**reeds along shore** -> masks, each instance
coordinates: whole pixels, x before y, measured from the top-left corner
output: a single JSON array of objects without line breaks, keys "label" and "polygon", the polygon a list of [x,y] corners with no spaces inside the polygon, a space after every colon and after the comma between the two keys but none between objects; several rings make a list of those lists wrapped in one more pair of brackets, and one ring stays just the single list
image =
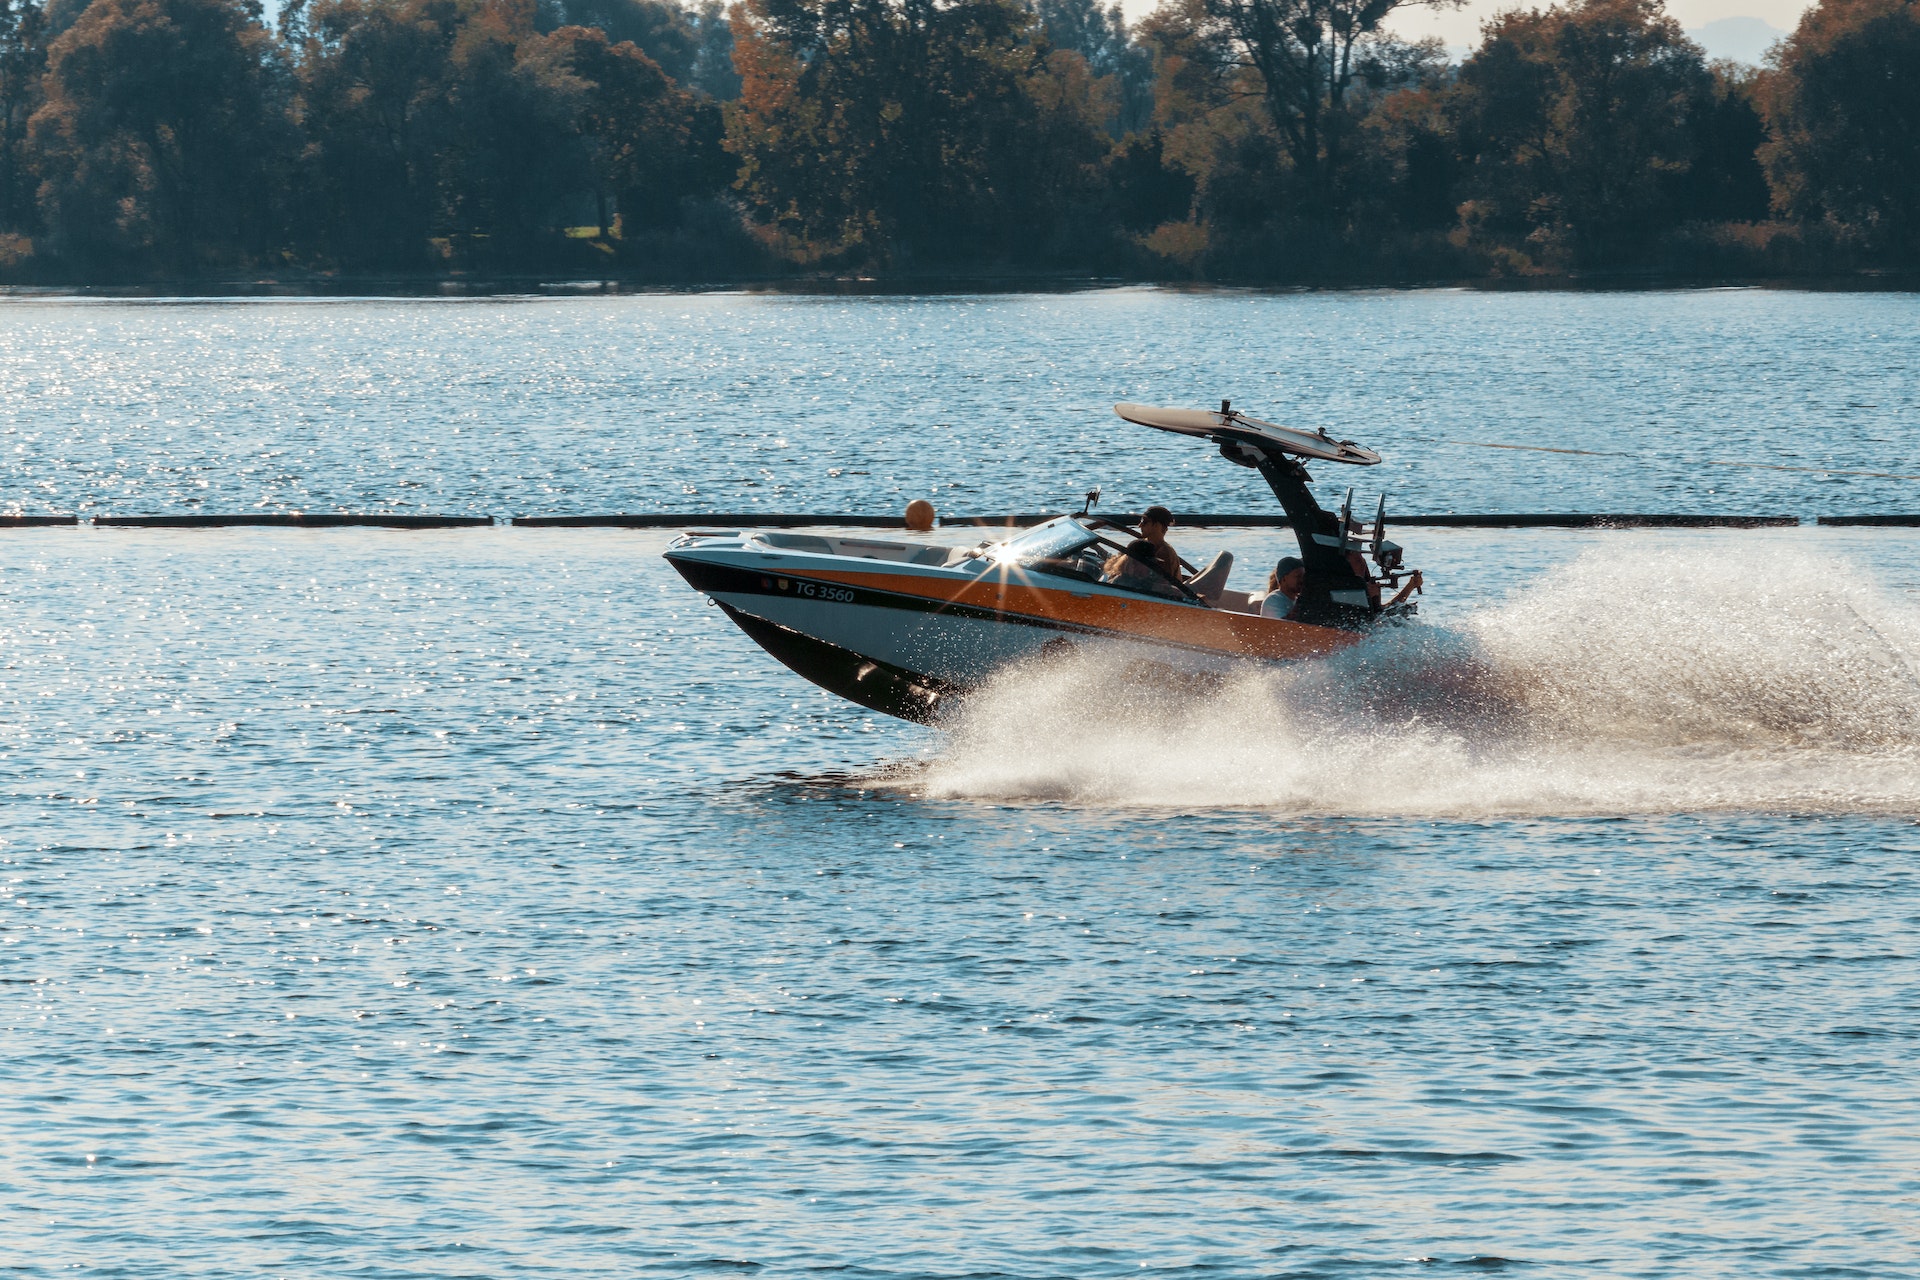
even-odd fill
[{"label": "reeds along shore", "polygon": [[270,30],[253,0],[0,0],[0,284],[62,284],[521,273],[664,282],[846,273],[892,276],[1077,273],[1149,279],[1340,284],[1475,278],[1839,277],[1920,267],[1920,1],[1821,0],[1760,69],[1708,61],[1657,0],[1585,0],[1496,16],[1465,60],[1390,34],[1403,0],[1169,0],[1136,25],[1088,0],[751,0],[686,9],[658,0],[286,0]]}]

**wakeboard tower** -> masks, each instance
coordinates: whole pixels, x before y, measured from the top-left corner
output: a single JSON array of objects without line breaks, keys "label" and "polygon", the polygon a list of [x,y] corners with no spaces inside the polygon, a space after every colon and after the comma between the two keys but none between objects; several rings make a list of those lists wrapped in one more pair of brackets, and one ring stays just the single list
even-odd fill
[{"label": "wakeboard tower", "polygon": [[[1307,486],[1311,479],[1302,460],[1317,460],[1364,466],[1379,465],[1380,454],[1349,441],[1336,441],[1324,432],[1308,432],[1251,418],[1232,409],[1231,401],[1223,400],[1219,412],[1158,408],[1128,403],[1116,404],[1115,413],[1126,421],[1178,434],[1209,439],[1228,461],[1258,470],[1282,506],[1295,533],[1307,574],[1301,598],[1289,613],[1288,621],[1355,629],[1370,627],[1382,614],[1381,587],[1395,586],[1408,571],[1401,568],[1403,549],[1385,539],[1385,493],[1381,494],[1371,528],[1356,523],[1352,516],[1353,490],[1348,490],[1338,515],[1322,510]],[[1374,562],[1371,573],[1365,561],[1369,555]]]},{"label": "wakeboard tower", "polygon": [[1143,583],[1107,571],[1123,544],[1112,535],[1140,536],[1120,519],[1092,514],[1093,494],[1081,513],[1057,517],[1011,535],[961,547],[776,531],[697,532],[674,539],[665,556],[691,586],[709,596],[748,636],[799,675],[864,707],[924,722],[1009,663],[1098,643],[1125,662],[1147,662],[1195,673],[1224,673],[1243,663],[1284,663],[1324,656],[1354,643],[1377,624],[1413,614],[1414,605],[1382,606],[1382,591],[1405,577],[1401,548],[1386,539],[1384,495],[1369,526],[1352,516],[1352,489],[1337,514],[1322,510],[1310,491],[1306,460],[1372,466],[1381,456],[1350,441],[1248,418],[1223,401],[1218,412],[1116,404],[1117,416],[1141,426],[1210,441],[1229,462],[1259,471],[1285,511],[1305,568],[1305,587],[1284,620],[1260,616],[1260,596],[1228,589],[1207,600],[1176,579]]}]

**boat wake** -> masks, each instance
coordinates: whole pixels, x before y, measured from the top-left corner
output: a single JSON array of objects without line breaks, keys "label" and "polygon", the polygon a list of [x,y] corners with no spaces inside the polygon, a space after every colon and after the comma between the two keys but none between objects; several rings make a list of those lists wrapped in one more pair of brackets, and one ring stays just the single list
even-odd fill
[{"label": "boat wake", "polygon": [[1009,670],[967,702],[930,764],[899,780],[930,796],[1200,808],[1259,807],[1328,815],[1598,815],[1710,810],[1920,813],[1920,611],[1846,562],[1782,549],[1743,557],[1738,572],[1698,550],[1636,551],[1631,559],[1597,551],[1557,571],[1551,580],[1449,626],[1417,625],[1387,631],[1330,659],[1280,671],[1252,672],[1200,689],[1156,678],[1096,650]]}]

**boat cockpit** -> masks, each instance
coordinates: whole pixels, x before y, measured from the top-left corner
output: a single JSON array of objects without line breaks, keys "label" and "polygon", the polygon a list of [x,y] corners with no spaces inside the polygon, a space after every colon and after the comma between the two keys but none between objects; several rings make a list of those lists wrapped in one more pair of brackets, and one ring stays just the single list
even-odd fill
[{"label": "boat cockpit", "polygon": [[978,576],[1009,571],[1099,586],[1191,605],[1257,615],[1263,593],[1225,589],[1208,603],[1183,584],[1164,576],[1128,576],[1110,572],[1113,561],[1137,533],[1116,520],[1084,514],[1052,518],[1005,538],[989,538],[969,546],[926,545],[868,538],[767,531],[742,535],[742,545],[767,551],[839,556],[956,570]]}]

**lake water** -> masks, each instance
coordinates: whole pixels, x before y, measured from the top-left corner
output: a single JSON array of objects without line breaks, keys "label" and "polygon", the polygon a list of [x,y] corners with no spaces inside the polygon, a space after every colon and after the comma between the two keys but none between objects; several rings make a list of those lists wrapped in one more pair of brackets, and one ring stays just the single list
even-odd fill
[{"label": "lake water", "polygon": [[[18,1276],[1350,1276],[1479,1270],[1538,1276],[1919,1276],[1920,1034],[1920,533],[1806,528],[1733,533],[1405,531],[1411,559],[1430,570],[1423,624],[1318,667],[1254,677],[1189,701],[1116,683],[1097,661],[1001,682],[939,732],[869,715],[780,670],[666,569],[663,534],[613,531],[119,531],[0,531],[0,1259]],[[1292,404],[1387,453],[1407,509],[1916,511],[1909,480],[1703,465],[1720,460],[1916,474],[1910,295],[1197,295],[1125,291],[1037,298],[859,299],[720,297],[520,301],[0,305],[0,416],[14,507],[90,511],[389,508],[490,513],[760,507],[886,511],[935,486],[947,510],[1055,505],[1101,479],[1124,501],[1263,511],[1240,471],[1101,417],[1107,399]],[[1181,548],[1270,562],[1285,534],[1175,531]],[[1466,449],[1453,439],[1613,451],[1659,439],[1648,459]]]},{"label": "lake water", "polygon": [[[0,509],[131,514],[206,510],[405,510],[484,515],[757,509],[891,513],[921,494],[949,512],[1061,509],[1100,483],[1110,503],[1238,512],[1272,505],[1257,476],[1114,419],[1114,401],[1208,405],[1228,396],[1249,413],[1365,441],[1389,458],[1364,484],[1389,489],[1399,511],[1683,511],[1802,515],[1918,510],[1913,426],[1920,412],[1920,296],[1743,290],[1634,294],[1424,292],[1278,295],[1115,290],[1066,295],[842,298],[726,295],[537,299],[96,302],[0,300],[0,445],[9,464]],[[1513,444],[1581,453],[1528,453],[1484,447]]]}]

